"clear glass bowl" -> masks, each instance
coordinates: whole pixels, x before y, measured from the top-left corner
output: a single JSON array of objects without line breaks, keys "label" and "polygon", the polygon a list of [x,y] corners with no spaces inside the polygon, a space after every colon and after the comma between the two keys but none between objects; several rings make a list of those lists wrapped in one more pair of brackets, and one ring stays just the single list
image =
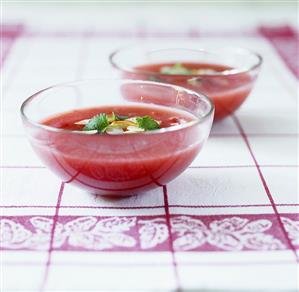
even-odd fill
[{"label": "clear glass bowl", "polygon": [[[32,147],[45,165],[61,178],[64,182],[73,184],[94,194],[123,196],[132,195],[142,191],[164,185],[176,177],[188,167],[201,149],[209,134],[213,120],[214,108],[210,100],[205,96],[178,86],[146,81],[99,79],[57,85],[38,92],[25,100],[21,107],[21,116]],[[121,106],[134,105],[150,107],[157,106],[166,110],[175,109],[191,114],[196,117],[193,121],[177,126],[141,133],[122,135],[95,134],[90,135],[44,125],[43,120],[67,112],[80,109],[114,105]]]},{"label": "clear glass bowl", "polygon": [[[261,56],[251,51],[241,48],[202,49],[186,48],[170,48],[167,46],[145,44],[141,45],[132,46],[117,50],[110,55],[110,63],[121,72],[122,78],[127,79],[149,80],[178,85],[206,95],[215,103],[215,119],[219,120],[233,113],[244,101],[251,91],[261,66],[262,62]],[[161,65],[171,65],[176,63],[187,64],[194,67],[199,64],[206,64],[218,67],[227,67],[227,69],[221,72],[212,72],[207,71],[200,74],[194,74],[190,75],[178,74],[172,75],[160,73],[157,69]]]}]

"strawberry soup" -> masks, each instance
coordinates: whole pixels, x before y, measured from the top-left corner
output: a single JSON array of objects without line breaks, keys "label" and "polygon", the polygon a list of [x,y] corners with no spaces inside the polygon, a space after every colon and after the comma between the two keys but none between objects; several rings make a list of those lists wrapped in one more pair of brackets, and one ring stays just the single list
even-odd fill
[{"label": "strawberry soup", "polygon": [[[137,46],[117,51],[110,55],[110,60],[113,66],[120,70],[123,78],[128,79],[148,80],[152,81],[172,84],[184,87],[206,95],[215,103],[215,119],[219,120],[231,114],[242,105],[252,89],[258,73],[261,62],[261,56],[244,49],[227,50],[212,52],[201,50],[177,49],[149,49]],[[131,57],[137,60],[131,62],[127,61]]]},{"label": "strawberry soup", "polygon": [[[94,93],[91,98],[84,94],[84,87],[80,83],[70,86],[61,86],[61,93],[65,98],[66,102],[60,108],[59,86],[45,90],[30,98],[23,104],[22,109],[24,124],[34,150],[45,164],[66,183],[70,183],[95,194],[115,196],[133,195],[142,191],[163,186],[186,169],[201,149],[209,133],[213,116],[213,108],[209,100],[204,97],[180,88],[153,82],[125,81],[110,80],[105,82],[101,81],[83,81],[84,85],[89,84],[90,88],[86,88],[86,93],[91,93],[91,87]],[[108,86],[109,82],[118,87],[118,91],[112,91],[115,95],[105,101],[97,97],[102,93],[101,86]],[[145,100],[142,91],[145,87],[158,94],[154,100]],[[184,92],[184,103],[180,104],[175,97]],[[174,103],[170,106],[165,106],[163,102],[167,96]],[[78,105],[78,91],[82,96],[82,106]],[[72,106],[66,107],[67,103],[76,101],[77,108]],[[45,109],[40,109],[44,97]],[[29,115],[35,116],[37,120],[28,119]],[[189,110],[185,101],[189,98]],[[56,97],[50,98],[51,90]],[[159,105],[160,93],[163,97]],[[73,86],[81,90],[74,91]],[[68,97],[74,94],[74,100]],[[55,112],[55,101],[58,107]]]}]

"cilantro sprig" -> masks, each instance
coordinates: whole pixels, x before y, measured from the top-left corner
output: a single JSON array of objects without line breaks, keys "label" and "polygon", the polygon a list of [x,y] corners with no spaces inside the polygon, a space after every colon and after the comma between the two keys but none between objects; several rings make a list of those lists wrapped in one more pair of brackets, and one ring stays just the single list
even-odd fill
[{"label": "cilantro sprig", "polygon": [[158,129],[160,128],[160,126],[158,122],[149,116],[145,116],[141,117],[137,117],[136,119],[138,126],[146,131]]},{"label": "cilantro sprig", "polygon": [[97,133],[103,133],[109,125],[109,123],[107,115],[105,113],[101,113],[91,118],[88,123],[84,126],[83,131],[87,131],[96,130],[99,132]]}]

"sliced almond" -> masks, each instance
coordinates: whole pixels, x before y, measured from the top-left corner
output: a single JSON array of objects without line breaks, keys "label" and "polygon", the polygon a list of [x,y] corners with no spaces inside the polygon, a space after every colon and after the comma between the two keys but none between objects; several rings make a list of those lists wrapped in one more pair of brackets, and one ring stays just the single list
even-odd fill
[{"label": "sliced almond", "polygon": [[74,123],[74,124],[79,125],[84,125],[89,124],[87,123],[91,120],[89,119],[85,119],[80,121]]},{"label": "sliced almond", "polygon": [[122,128],[112,127],[108,126],[106,129],[106,133],[111,135],[118,134],[123,134],[124,132]]},{"label": "sliced almond", "polygon": [[188,83],[194,86],[198,86],[202,84],[202,79],[198,77],[194,78],[192,78],[187,80]]},{"label": "sliced almond", "polygon": [[144,129],[140,128],[136,126],[128,126],[127,129],[126,133],[133,133],[144,132]]},{"label": "sliced almond", "polygon": [[91,130],[87,131],[73,131],[71,132],[76,133],[91,134],[96,134],[99,132],[96,130]]},{"label": "sliced almond", "polygon": [[217,72],[216,70],[210,69],[197,69],[195,74],[213,74]]},{"label": "sliced almond", "polygon": [[126,120],[126,121],[130,121],[136,124],[137,124],[137,117],[132,117],[127,119]]}]

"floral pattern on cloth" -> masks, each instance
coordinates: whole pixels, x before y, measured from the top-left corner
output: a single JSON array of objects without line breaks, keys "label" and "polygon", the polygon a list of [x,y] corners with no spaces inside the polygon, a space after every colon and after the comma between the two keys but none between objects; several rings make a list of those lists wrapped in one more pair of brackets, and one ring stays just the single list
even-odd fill
[{"label": "floral pattern on cloth", "polygon": [[227,218],[213,221],[207,226],[199,219],[190,218],[189,216],[180,216],[171,220],[172,230],[177,234],[177,238],[173,242],[175,250],[191,250],[199,247],[206,243],[219,249],[232,251],[241,250],[246,248],[252,250],[274,250],[285,249],[285,245],[281,241],[270,234],[264,233],[272,227],[272,221],[261,219],[250,221],[246,218],[236,217]]},{"label": "floral pattern on cloth", "polygon": [[[60,250],[110,250],[114,251],[123,250],[169,250],[169,230],[164,216],[127,217],[106,217],[84,216],[79,217],[65,216],[59,217],[53,229],[53,218],[39,216],[29,217],[5,217],[0,220],[0,249],[21,250],[25,249],[32,250],[49,250],[52,238],[52,248]],[[206,216],[184,216],[178,215],[170,218],[174,251],[189,251],[193,250],[212,251],[218,250],[223,251],[260,250],[280,250],[287,249],[283,235],[275,229],[274,217],[260,215],[252,218],[248,216],[215,216],[211,219]],[[294,246],[299,246],[299,221],[286,217],[281,217],[282,221],[290,239]]]},{"label": "floral pattern on cloth", "polygon": [[284,226],[293,245],[298,247],[299,249],[299,221],[293,220],[289,218],[285,217],[283,217],[281,218]]}]

